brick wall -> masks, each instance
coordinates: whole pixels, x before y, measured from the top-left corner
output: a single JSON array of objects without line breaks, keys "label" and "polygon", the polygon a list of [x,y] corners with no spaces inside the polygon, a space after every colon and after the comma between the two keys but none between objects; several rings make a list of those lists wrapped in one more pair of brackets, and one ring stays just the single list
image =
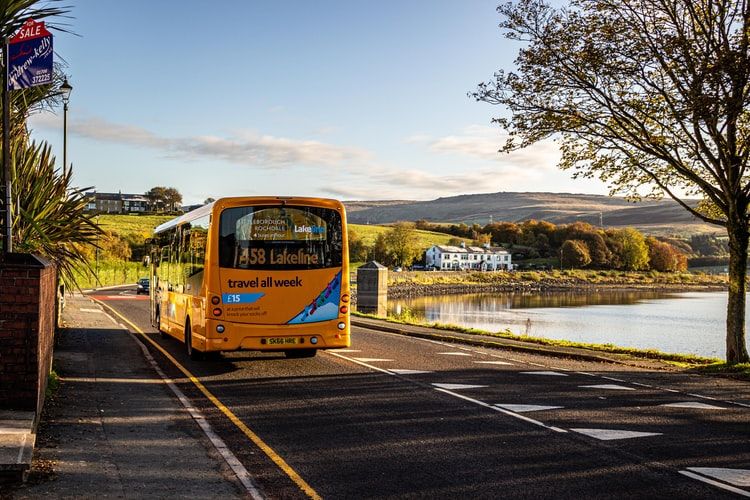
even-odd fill
[{"label": "brick wall", "polygon": [[44,395],[51,366],[55,326],[56,270],[50,263],[38,257],[26,254],[8,254],[0,257],[0,409],[31,410],[40,413],[44,400]]}]

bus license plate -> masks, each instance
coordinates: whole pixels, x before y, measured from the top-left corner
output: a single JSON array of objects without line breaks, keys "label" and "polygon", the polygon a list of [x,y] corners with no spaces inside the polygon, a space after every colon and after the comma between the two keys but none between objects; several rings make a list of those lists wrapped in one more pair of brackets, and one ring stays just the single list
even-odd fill
[{"label": "bus license plate", "polygon": [[283,337],[279,338],[269,338],[268,340],[268,344],[271,345],[285,345],[296,344],[297,342],[297,338],[291,337]]}]

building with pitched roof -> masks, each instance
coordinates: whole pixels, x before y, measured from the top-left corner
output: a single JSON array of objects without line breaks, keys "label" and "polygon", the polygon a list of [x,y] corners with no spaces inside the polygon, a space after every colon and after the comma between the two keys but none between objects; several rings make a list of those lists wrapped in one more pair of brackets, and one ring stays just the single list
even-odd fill
[{"label": "building with pitched roof", "polygon": [[442,270],[476,270],[485,271],[512,270],[513,266],[510,252],[501,247],[494,247],[487,245],[482,247],[472,246],[462,246],[433,245],[425,251],[425,262],[427,267]]}]

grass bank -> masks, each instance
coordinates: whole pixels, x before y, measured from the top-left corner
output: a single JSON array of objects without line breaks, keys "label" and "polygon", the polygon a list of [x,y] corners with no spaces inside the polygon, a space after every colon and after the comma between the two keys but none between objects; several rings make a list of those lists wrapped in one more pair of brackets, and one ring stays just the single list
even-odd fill
[{"label": "grass bank", "polygon": [[426,271],[390,272],[388,276],[388,286],[399,286],[411,284],[423,286],[438,285],[492,285],[525,284],[569,287],[599,285],[614,285],[639,287],[646,286],[698,286],[722,288],[727,286],[727,276],[688,272],[672,273],[664,273],[655,271],[639,272],[604,270],[553,270],[549,271],[482,272],[476,271]]}]

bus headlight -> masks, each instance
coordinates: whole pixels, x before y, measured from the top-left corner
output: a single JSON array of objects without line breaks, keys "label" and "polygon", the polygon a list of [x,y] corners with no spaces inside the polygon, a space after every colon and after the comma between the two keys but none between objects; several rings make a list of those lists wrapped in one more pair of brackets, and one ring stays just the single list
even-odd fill
[{"label": "bus headlight", "polygon": [[317,337],[311,337],[310,342],[310,343],[314,345],[318,343],[318,341]]},{"label": "bus headlight", "polygon": [[337,326],[339,330],[344,330],[346,328],[346,324],[343,322],[339,322]]}]

